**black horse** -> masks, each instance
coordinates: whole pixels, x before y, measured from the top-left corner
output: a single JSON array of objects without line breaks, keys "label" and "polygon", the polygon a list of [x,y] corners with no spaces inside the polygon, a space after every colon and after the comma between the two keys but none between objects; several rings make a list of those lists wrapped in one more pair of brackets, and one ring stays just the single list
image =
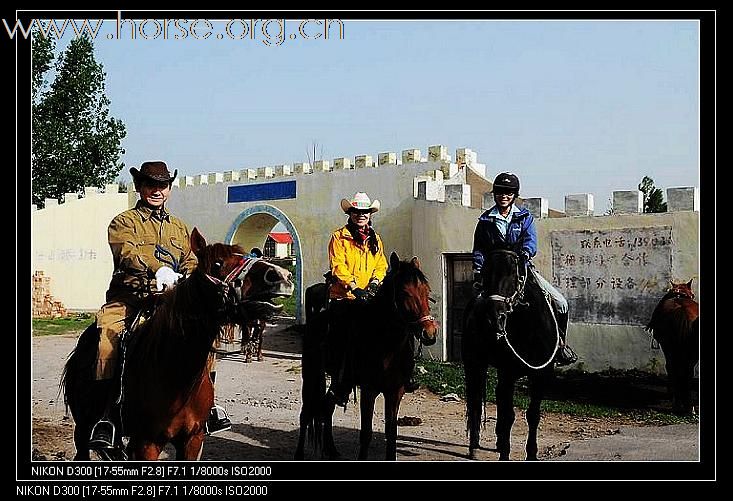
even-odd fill
[{"label": "black horse", "polygon": [[496,447],[502,460],[509,460],[511,429],[515,419],[513,402],[515,382],[522,376],[527,376],[529,381],[530,401],[526,414],[529,430],[526,448],[527,460],[537,460],[537,431],[540,419],[540,406],[546,384],[553,372],[553,360],[559,345],[559,335],[557,321],[551,304],[518,254],[510,250],[499,249],[487,254],[482,271],[482,291],[467,307],[464,322],[462,353],[465,372],[467,430],[469,437],[469,456],[475,459],[475,451],[480,448],[480,432],[486,397],[487,372],[489,364],[497,368],[498,378],[496,389],[497,412],[496,431]]},{"label": "black horse", "polygon": [[[384,394],[385,412],[386,460],[396,460],[397,416],[401,400],[414,366],[415,338],[427,346],[436,342],[437,324],[430,314],[429,301],[430,288],[416,257],[409,261],[401,261],[395,252],[390,257],[390,268],[376,296],[362,307],[358,332],[353,333],[352,342],[356,344],[353,354],[354,383],[361,388],[360,410],[361,414],[361,425],[359,459],[367,459],[372,435],[372,422],[375,400],[380,393]],[[331,460],[340,457],[332,437],[332,416],[336,402],[326,397],[325,373],[333,374],[339,369],[330,365],[335,361],[327,354],[328,348],[325,344],[329,320],[325,306],[327,287],[324,283],[307,288],[305,300],[307,328],[303,346],[302,369],[302,407],[300,417],[300,434],[295,459],[303,459],[305,438],[309,434],[315,443],[322,446],[322,454]],[[337,326],[337,332],[343,332],[343,326]]]}]

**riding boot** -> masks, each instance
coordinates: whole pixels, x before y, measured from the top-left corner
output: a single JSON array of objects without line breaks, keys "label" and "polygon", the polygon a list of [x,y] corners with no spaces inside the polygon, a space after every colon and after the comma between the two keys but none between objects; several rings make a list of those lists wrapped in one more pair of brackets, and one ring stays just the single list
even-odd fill
[{"label": "riding boot", "polygon": [[555,364],[558,366],[566,366],[575,363],[578,359],[577,355],[568,345],[566,341],[567,330],[569,319],[569,315],[567,312],[563,313],[556,312],[556,317],[558,325],[560,337],[560,344],[555,359]]},{"label": "riding boot", "polygon": [[[230,430],[232,425],[231,421],[226,411],[223,407],[215,404],[210,410],[210,413],[206,425],[206,434],[211,435],[223,431]],[[216,375],[216,371],[210,371],[210,377],[213,385],[215,383]]]},{"label": "riding boot", "polygon": [[351,388],[350,379],[348,375],[349,363],[347,350],[344,348],[338,355],[338,369],[333,377],[327,393],[327,398],[333,401],[334,404],[345,409],[348,402]]},{"label": "riding boot", "polygon": [[93,426],[88,445],[91,450],[98,450],[111,449],[114,447],[116,431],[112,418],[113,412],[116,406],[117,396],[113,390],[113,381],[112,379],[94,381],[93,384],[98,388],[95,388],[96,392],[104,394],[105,401],[103,413],[101,419]]}]

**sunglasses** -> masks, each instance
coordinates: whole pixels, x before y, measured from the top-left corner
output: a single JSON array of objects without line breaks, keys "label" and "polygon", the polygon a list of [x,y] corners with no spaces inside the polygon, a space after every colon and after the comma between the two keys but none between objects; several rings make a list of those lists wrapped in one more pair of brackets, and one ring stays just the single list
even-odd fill
[{"label": "sunglasses", "polygon": [[494,189],[494,195],[499,195],[497,196],[504,195],[514,195],[514,191],[505,189]]},{"label": "sunglasses", "polygon": [[348,212],[352,213],[350,214],[363,215],[368,215],[372,212],[369,210],[352,210]]}]

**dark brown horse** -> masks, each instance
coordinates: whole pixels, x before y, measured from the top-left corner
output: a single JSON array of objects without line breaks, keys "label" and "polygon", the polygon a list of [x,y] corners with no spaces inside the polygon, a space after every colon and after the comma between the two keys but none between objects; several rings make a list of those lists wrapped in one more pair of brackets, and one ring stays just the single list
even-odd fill
[{"label": "dark brown horse", "polygon": [[497,368],[498,378],[496,389],[497,414],[496,429],[496,446],[500,460],[509,460],[511,431],[515,418],[513,398],[516,381],[523,376],[528,376],[530,396],[526,417],[529,429],[526,450],[527,460],[537,460],[537,432],[540,420],[540,407],[545,387],[553,371],[553,360],[559,344],[557,321],[549,302],[518,255],[510,250],[496,250],[487,254],[482,271],[482,289],[480,295],[468,304],[465,317],[462,346],[462,355],[465,373],[467,430],[469,437],[469,456],[473,459],[480,448],[480,434],[486,398],[487,371],[490,364]]},{"label": "dark brown horse", "polygon": [[680,415],[688,415],[694,413],[691,391],[694,378],[694,368],[699,358],[699,309],[692,290],[692,280],[686,283],[672,283],[670,289],[660,301],[654,311],[646,328],[661,345],[666,361],[666,368],[672,401],[673,412]]},{"label": "dark brown horse", "polygon": [[[353,333],[352,341],[357,344],[354,350],[354,382],[361,390],[360,408],[361,420],[359,459],[367,459],[372,435],[372,423],[375,400],[380,393],[384,395],[385,409],[386,460],[396,460],[397,419],[400,403],[414,366],[414,346],[416,337],[425,345],[433,345],[436,340],[437,324],[430,314],[429,301],[430,288],[416,257],[409,261],[401,261],[395,252],[390,257],[390,268],[381,286],[373,299],[363,306],[359,331]],[[303,459],[305,438],[307,434],[323,447],[322,453],[327,458],[334,459],[340,456],[334,444],[332,432],[332,416],[335,406],[333,400],[325,397],[325,373],[334,374],[335,370],[326,360],[323,344],[328,323],[324,302],[327,296],[325,284],[317,284],[306,291],[306,321],[307,329],[304,341],[302,365],[303,400],[300,418],[300,434],[295,459]],[[336,326],[337,332],[344,331]]]},{"label": "dark brown horse", "polygon": [[[209,370],[213,361],[212,347],[224,323],[241,323],[254,316],[270,314],[280,308],[265,301],[250,301],[254,297],[262,299],[291,294],[293,289],[289,272],[264,261],[247,259],[239,246],[219,244],[207,245],[203,236],[194,228],[191,237],[191,248],[198,258],[196,271],[159,297],[152,316],[131,333],[124,344],[125,356],[116,381],[123,383],[111,391],[122,395],[119,410],[113,418],[117,429],[117,448],[108,455],[110,459],[156,460],[167,442],[176,446],[176,459],[197,460],[202,452],[206,421],[213,403],[214,392]],[[93,323],[81,336],[65,367],[62,379],[65,401],[75,421],[74,437],[77,461],[90,459],[88,444],[93,423],[100,419],[110,388],[93,379],[100,333]],[[121,439],[123,435],[130,438],[125,448]]]}]

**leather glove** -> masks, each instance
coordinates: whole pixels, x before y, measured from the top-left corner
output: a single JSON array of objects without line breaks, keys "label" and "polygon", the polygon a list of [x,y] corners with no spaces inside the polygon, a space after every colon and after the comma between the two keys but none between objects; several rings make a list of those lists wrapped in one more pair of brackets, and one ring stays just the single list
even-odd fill
[{"label": "leather glove", "polygon": [[158,291],[162,291],[165,287],[172,288],[182,276],[182,274],[179,274],[169,267],[163,266],[157,270],[155,274],[156,282],[156,287]]},{"label": "leather glove", "polygon": [[525,263],[529,263],[530,261],[530,257],[529,253],[523,250],[523,251],[520,252],[520,254],[522,258]]},{"label": "leather glove", "polygon": [[364,289],[360,288],[356,288],[351,291],[352,293],[356,298],[356,300],[364,302],[368,301],[369,297],[370,297],[368,292]]},{"label": "leather glove", "polygon": [[379,288],[379,283],[377,280],[373,280],[367,285],[367,290],[370,296],[375,296]]}]

